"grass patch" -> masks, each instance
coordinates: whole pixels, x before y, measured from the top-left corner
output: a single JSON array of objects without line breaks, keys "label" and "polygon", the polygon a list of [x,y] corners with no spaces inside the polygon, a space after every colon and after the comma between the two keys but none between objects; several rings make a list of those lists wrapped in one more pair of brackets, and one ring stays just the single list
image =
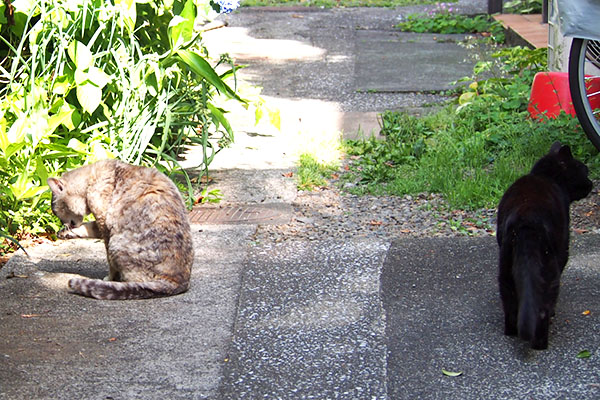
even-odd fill
[{"label": "grass patch", "polygon": [[[556,119],[549,119],[542,122],[531,120],[526,109],[532,80],[536,72],[545,69],[545,51],[511,48],[494,53],[494,60],[478,63],[472,82],[457,99],[456,103],[420,118],[405,113],[387,112],[382,115],[382,130],[385,140],[379,141],[372,139],[345,142],[345,153],[354,156],[350,171],[343,179],[353,183],[348,190],[356,194],[385,194],[402,195],[426,192],[442,194],[452,208],[470,210],[496,207],[502,194],[513,181],[530,170],[534,162],[549,150],[552,143],[557,140],[570,145],[575,156],[587,164],[592,178],[600,178],[600,159],[595,148],[587,139],[575,118],[562,114]],[[493,77],[479,79],[480,74]]]},{"label": "grass patch", "polygon": [[[494,208],[509,185],[520,176],[528,172],[536,160],[548,151],[552,143],[557,140],[570,145],[575,155],[589,166],[592,178],[600,178],[600,164],[596,150],[586,138],[576,119],[564,114],[555,120],[548,120],[542,123],[530,120],[525,113],[506,114],[485,129],[477,129],[482,117],[478,115],[462,116],[456,114],[455,107],[449,107],[430,116],[419,118],[406,114],[389,112],[383,115],[384,121],[395,121],[401,124],[396,132],[387,131],[385,140],[377,142],[373,139],[366,141],[346,141],[346,153],[359,157],[351,166],[351,172],[344,178],[356,184],[350,191],[356,194],[387,194],[400,195],[430,192],[443,194],[450,207],[464,209]],[[484,107],[472,107],[470,111],[483,113],[487,111]],[[411,132],[409,136],[402,134],[411,126],[421,128]]]},{"label": "grass patch", "polygon": [[338,168],[337,163],[326,163],[318,161],[316,157],[309,153],[305,153],[300,155],[297,173],[298,189],[303,190],[311,190],[317,187],[327,186],[327,180],[331,178],[332,174],[336,172]]},{"label": "grass patch", "polygon": [[436,10],[431,11],[427,14],[412,14],[407,16],[405,20],[395,26],[405,32],[427,33],[450,34],[467,34],[471,33],[488,34],[495,43],[504,43],[505,38],[504,29],[500,23],[496,21],[489,15],[481,15],[469,16],[452,13],[452,8],[447,6],[446,3],[441,3]]},{"label": "grass patch", "polygon": [[336,7],[386,7],[390,8],[415,5],[434,4],[436,0],[243,0],[240,5],[244,7],[267,6],[299,6],[333,8]]}]

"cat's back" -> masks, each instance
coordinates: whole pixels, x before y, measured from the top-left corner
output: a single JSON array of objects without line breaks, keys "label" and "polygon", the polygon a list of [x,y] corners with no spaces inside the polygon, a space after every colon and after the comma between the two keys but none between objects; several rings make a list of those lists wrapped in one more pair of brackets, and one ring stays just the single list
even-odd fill
[{"label": "cat's back", "polygon": [[189,242],[191,234],[186,208],[182,196],[173,182],[166,176],[154,168],[132,165],[116,160],[108,160],[95,163],[89,197],[93,206],[92,210],[101,229],[105,240],[118,234],[124,234],[132,240],[138,240],[131,235],[140,236],[151,236],[168,235],[180,237],[183,235],[184,241]]},{"label": "cat's back", "polygon": [[521,226],[528,226],[540,228],[547,227],[549,223],[562,225],[568,216],[569,199],[560,188],[551,180],[542,176],[529,174],[520,178],[512,184],[502,197],[498,209],[498,226],[503,232]]},{"label": "cat's back", "polygon": [[147,207],[157,207],[156,212],[163,214],[176,215],[181,216],[182,219],[187,220],[187,214],[184,202],[179,191],[172,181],[162,173],[155,169],[141,166],[135,166],[121,162],[117,162],[114,169],[115,181],[113,196],[113,206],[116,208],[132,208],[139,209],[147,214]]}]

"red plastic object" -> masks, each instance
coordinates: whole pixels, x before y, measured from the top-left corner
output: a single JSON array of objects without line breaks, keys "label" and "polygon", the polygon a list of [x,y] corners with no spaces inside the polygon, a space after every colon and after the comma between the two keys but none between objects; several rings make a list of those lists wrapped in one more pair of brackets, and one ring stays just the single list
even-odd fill
[{"label": "red plastic object", "polygon": [[[572,103],[569,86],[568,72],[540,72],[535,75],[533,83],[528,107],[528,111],[531,117],[535,119],[542,119],[544,116],[550,118],[556,118],[562,111],[575,117],[575,111]],[[594,77],[587,82],[588,91],[600,91],[600,77]],[[590,101],[592,108],[600,108],[600,96],[595,96]]]}]

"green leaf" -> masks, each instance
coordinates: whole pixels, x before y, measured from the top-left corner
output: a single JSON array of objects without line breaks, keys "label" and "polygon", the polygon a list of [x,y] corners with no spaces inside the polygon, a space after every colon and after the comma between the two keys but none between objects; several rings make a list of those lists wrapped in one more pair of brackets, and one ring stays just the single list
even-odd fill
[{"label": "green leaf", "polygon": [[111,76],[107,74],[101,69],[93,66],[89,68],[87,74],[87,78],[93,83],[101,89],[105,87],[111,80]]},{"label": "green leaf", "polygon": [[68,144],[68,148],[70,148],[76,151],[76,152],[86,154],[87,152],[88,146],[77,139],[75,138],[71,138]]},{"label": "green leaf", "polygon": [[6,150],[10,144],[10,143],[6,130],[6,120],[2,119],[0,129],[0,148],[4,154]]},{"label": "green leaf", "polygon": [[45,192],[49,187],[45,185],[43,186],[36,186],[28,188],[22,195],[19,199],[19,200],[23,200],[31,198],[36,196],[44,192]]},{"label": "green leaf", "polygon": [[590,351],[586,350],[582,350],[575,356],[578,358],[589,358],[591,355]]},{"label": "green leaf", "polygon": [[278,109],[274,111],[268,109],[268,113],[270,122],[276,129],[280,131],[281,129],[281,119],[280,110]]},{"label": "green leaf", "polygon": [[30,178],[27,173],[22,173],[14,183],[9,186],[12,193],[16,200],[24,200],[35,196],[47,190],[49,188],[46,186],[36,186],[32,183]]},{"label": "green leaf", "polygon": [[36,159],[36,173],[42,183],[47,181],[48,175],[47,169],[46,168],[41,157],[39,155]]},{"label": "green leaf", "polygon": [[93,56],[91,52],[88,47],[84,44],[78,41],[72,41],[68,48],[68,54],[71,59],[75,64],[77,68],[83,71],[87,70],[93,63]]},{"label": "green leaf", "polygon": [[447,376],[452,377],[457,377],[463,374],[463,372],[455,372],[446,370],[442,368],[442,373]]},{"label": "green leaf", "polygon": [[233,131],[231,127],[229,122],[225,116],[222,109],[220,109],[209,103],[207,103],[207,106],[211,113],[214,119],[215,120],[222,125],[230,136],[231,140],[233,140]]},{"label": "green leaf", "polygon": [[92,114],[100,104],[102,95],[102,90],[94,84],[90,83],[86,83],[77,87],[76,94],[77,94],[77,98],[82,107],[86,111],[90,114]]},{"label": "green leaf", "polygon": [[4,154],[5,158],[9,158],[14,154],[21,150],[26,144],[26,141],[16,143],[12,143],[4,150]]},{"label": "green leaf", "polygon": [[179,49],[184,44],[193,39],[193,33],[194,23],[196,16],[196,7],[193,0],[187,0],[180,14],[173,17],[169,24],[168,34],[172,49]]},{"label": "green leaf", "polygon": [[186,50],[177,50],[176,53],[187,66],[196,74],[205,79],[220,92],[223,93],[229,97],[237,100],[243,103],[247,103],[247,101],[242,99],[224,82],[222,80],[206,60],[195,52]]},{"label": "green leaf", "polygon": [[477,94],[474,92],[464,92],[459,98],[458,102],[460,105],[464,105],[465,104],[470,103]]},{"label": "green leaf", "polygon": [[84,71],[80,69],[76,69],[74,76],[75,78],[75,82],[77,86],[84,84],[88,79],[88,74]]},{"label": "green leaf", "polygon": [[63,95],[67,94],[71,86],[71,83],[68,77],[69,76],[64,75],[56,79],[52,88],[52,92],[55,94],[59,95]]},{"label": "green leaf", "polygon": [[65,102],[61,107],[57,113],[49,117],[48,122],[48,129],[49,133],[54,132],[59,125],[62,124],[70,130],[75,129],[72,120],[72,116],[75,110],[75,109]]}]

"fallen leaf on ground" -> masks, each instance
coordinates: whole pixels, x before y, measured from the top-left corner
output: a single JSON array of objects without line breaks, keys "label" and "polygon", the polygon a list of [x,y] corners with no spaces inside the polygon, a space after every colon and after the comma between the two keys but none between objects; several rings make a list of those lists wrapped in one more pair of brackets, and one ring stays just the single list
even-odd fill
[{"label": "fallen leaf on ground", "polygon": [[18,278],[27,279],[28,277],[27,275],[23,275],[15,274],[15,273],[11,271],[6,277],[6,279]]},{"label": "fallen leaf on ground", "polygon": [[578,353],[576,357],[579,358],[588,358],[592,355],[591,354],[588,350],[583,350]]},{"label": "fallen leaf on ground", "polygon": [[449,371],[442,368],[442,373],[447,376],[454,377],[455,377],[459,376],[463,374],[463,372],[459,372]]},{"label": "fallen leaf on ground", "polygon": [[289,178],[293,177],[294,173],[290,171],[290,172],[287,173],[283,173],[282,176]]},{"label": "fallen leaf on ground", "polygon": [[368,223],[373,226],[380,226],[384,223],[382,221],[372,220]]},{"label": "fallen leaf on ground", "polygon": [[40,314],[21,314],[21,318],[26,318],[24,319],[33,318],[39,317],[42,315]]}]

